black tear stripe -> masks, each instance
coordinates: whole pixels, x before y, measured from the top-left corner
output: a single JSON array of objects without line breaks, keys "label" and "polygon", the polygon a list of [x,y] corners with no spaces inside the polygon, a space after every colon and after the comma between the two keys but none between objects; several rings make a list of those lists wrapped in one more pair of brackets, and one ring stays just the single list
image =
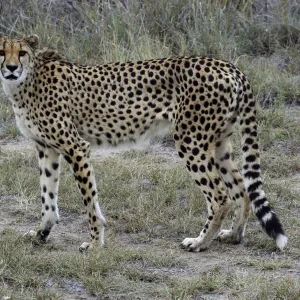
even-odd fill
[{"label": "black tear stripe", "polygon": [[[4,57],[4,60],[2,64],[1,65],[1,71],[6,60],[6,54]],[[5,47],[5,46],[7,42],[5,41],[4,40],[3,47],[4,52],[5,50],[4,51]],[[2,74],[2,71],[1,72]]]}]

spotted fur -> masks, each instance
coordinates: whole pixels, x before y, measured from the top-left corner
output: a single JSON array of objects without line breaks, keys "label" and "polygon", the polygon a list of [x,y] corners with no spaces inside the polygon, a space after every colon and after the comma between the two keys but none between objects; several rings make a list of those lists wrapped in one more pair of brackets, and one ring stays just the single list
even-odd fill
[{"label": "spotted fur", "polygon": [[[40,170],[42,202],[42,221],[37,236],[46,241],[53,226],[59,219],[57,200],[60,160],[61,154],[72,167],[86,209],[91,231],[91,242],[86,242],[81,246],[81,250],[103,243],[105,220],[98,204],[96,183],[92,166],[90,162],[90,143],[104,148],[122,145],[133,145],[139,142],[146,143],[153,133],[173,127],[176,148],[191,175],[204,194],[208,209],[208,218],[198,237],[184,239],[181,245],[186,249],[193,251],[205,250],[216,236],[221,240],[240,243],[243,239],[251,205],[262,226],[268,234],[276,240],[278,248],[283,249],[287,242],[282,226],[266,199],[261,182],[255,101],[249,83],[244,74],[232,64],[221,60],[205,57],[180,57],[123,63],[119,62],[95,66],[83,66],[68,62],[51,50],[36,51],[38,39],[35,35],[25,38],[0,38],[1,77],[5,93],[12,102],[18,127],[25,136],[35,141],[38,152]],[[230,140],[234,125],[238,118],[242,133],[243,165],[243,177],[233,161]],[[232,202],[236,205],[231,230],[220,230],[222,222],[230,208]]]}]

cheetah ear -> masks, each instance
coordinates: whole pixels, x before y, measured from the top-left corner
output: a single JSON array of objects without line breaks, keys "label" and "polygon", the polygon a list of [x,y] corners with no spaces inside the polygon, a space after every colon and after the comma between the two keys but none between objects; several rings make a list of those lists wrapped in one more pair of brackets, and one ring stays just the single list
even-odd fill
[{"label": "cheetah ear", "polygon": [[36,35],[31,35],[27,37],[26,36],[25,40],[32,49],[34,50],[38,47],[39,41],[39,37]]}]

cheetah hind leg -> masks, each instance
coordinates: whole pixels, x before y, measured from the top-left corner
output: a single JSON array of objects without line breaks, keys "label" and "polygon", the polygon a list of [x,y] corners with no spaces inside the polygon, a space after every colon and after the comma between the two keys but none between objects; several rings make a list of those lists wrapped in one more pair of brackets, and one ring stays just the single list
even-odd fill
[{"label": "cheetah hind leg", "polygon": [[[222,229],[217,236],[217,240],[235,244],[238,244],[242,242],[244,237],[247,221],[249,217],[250,211],[250,201],[245,191],[243,180],[242,176],[235,164],[232,158],[232,149],[231,144],[228,138],[219,142],[216,151],[216,162],[219,166],[218,170],[221,178],[226,186],[227,186],[230,197],[235,203],[235,208],[234,215],[232,219],[232,225],[230,229]],[[227,130],[225,133],[226,136],[230,135]]]},{"label": "cheetah hind leg", "polygon": [[106,221],[102,214],[98,203],[96,203],[96,207],[97,215],[100,216],[99,221],[98,219],[100,229],[99,230],[99,242],[86,242],[82,243],[79,249],[80,252],[84,252],[92,249],[99,246],[103,246],[104,244],[104,234]]},{"label": "cheetah hind leg", "polygon": [[[213,160],[214,154],[212,151],[210,154],[206,153],[205,158],[201,163],[195,163],[194,161],[190,164],[193,168],[188,168],[192,177],[199,186],[203,193],[206,200],[208,212],[208,217],[206,222],[198,237],[194,238],[185,238],[180,245],[185,250],[197,252],[202,251],[207,249],[213,239],[217,234],[221,228],[222,222],[231,206],[231,201],[226,192]],[[207,168],[206,165],[211,165],[211,168]],[[186,157],[187,161],[188,157]]]}]

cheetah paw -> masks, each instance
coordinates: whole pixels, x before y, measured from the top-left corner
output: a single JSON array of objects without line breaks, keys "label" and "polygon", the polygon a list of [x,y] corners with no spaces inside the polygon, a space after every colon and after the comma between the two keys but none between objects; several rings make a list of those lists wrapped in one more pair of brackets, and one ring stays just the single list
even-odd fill
[{"label": "cheetah paw", "polygon": [[238,244],[242,242],[243,238],[243,236],[239,234],[234,234],[232,230],[226,230],[224,229],[220,231],[216,238],[218,241],[222,241],[228,243]]},{"label": "cheetah paw", "polygon": [[90,249],[94,248],[94,244],[89,242],[85,242],[79,247],[79,251],[82,252],[84,252],[88,250],[92,250]]},{"label": "cheetah paw", "polygon": [[189,251],[194,252],[198,252],[203,251],[207,249],[207,246],[203,245],[203,243],[197,238],[185,238],[180,245],[181,248],[186,250]]},{"label": "cheetah paw", "polygon": [[35,239],[40,242],[44,242],[43,243],[47,241],[49,237],[50,231],[51,230],[45,229],[41,229],[37,230],[31,230],[27,232],[22,236],[24,237],[28,237],[32,239]]},{"label": "cheetah paw", "polygon": [[22,235],[25,238],[27,238],[33,241],[33,242],[42,243],[46,242],[47,239],[49,234],[45,235],[42,233],[45,231],[39,230],[31,230]]},{"label": "cheetah paw", "polygon": [[220,241],[224,240],[228,240],[232,239],[232,230],[228,230],[224,229],[220,231],[217,236],[216,239]]},{"label": "cheetah paw", "polygon": [[24,234],[23,233],[23,237],[26,237],[33,238],[37,236],[37,231],[33,230],[31,230],[29,231]]}]

